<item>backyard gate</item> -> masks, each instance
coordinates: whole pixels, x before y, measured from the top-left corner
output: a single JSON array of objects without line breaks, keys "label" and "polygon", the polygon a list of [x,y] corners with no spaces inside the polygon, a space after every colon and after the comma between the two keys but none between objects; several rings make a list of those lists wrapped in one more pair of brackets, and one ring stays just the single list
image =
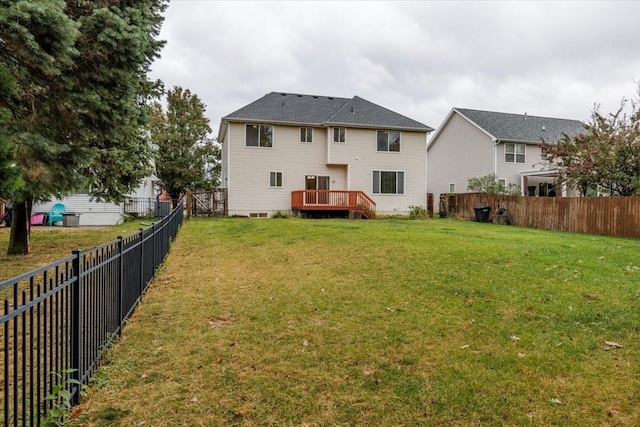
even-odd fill
[{"label": "backyard gate", "polygon": [[205,191],[192,191],[191,213],[195,216],[227,216],[227,193],[226,189],[215,189],[217,190]]}]

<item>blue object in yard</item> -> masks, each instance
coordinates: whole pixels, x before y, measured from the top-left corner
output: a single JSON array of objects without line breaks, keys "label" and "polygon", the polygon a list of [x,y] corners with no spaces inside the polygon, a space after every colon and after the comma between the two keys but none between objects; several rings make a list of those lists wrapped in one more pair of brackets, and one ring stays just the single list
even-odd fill
[{"label": "blue object in yard", "polygon": [[52,226],[55,222],[59,222],[63,221],[63,215],[66,211],[66,210],[65,206],[61,203],[55,203],[52,208],[52,211],[48,212],[48,218],[47,225]]}]

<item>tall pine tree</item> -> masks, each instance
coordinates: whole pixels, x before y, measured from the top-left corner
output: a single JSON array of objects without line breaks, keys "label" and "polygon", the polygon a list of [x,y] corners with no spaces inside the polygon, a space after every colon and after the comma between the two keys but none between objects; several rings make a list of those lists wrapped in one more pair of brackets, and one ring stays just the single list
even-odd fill
[{"label": "tall pine tree", "polygon": [[0,70],[4,69],[15,82],[15,93],[0,97],[0,107],[10,112],[1,124],[10,143],[17,147],[13,156],[20,173],[21,188],[13,194],[15,212],[8,254],[28,254],[29,230],[28,220],[32,203],[73,193],[84,187],[89,187],[92,194],[99,199],[119,201],[150,173],[149,142],[144,131],[148,118],[148,103],[158,92],[159,84],[148,80],[147,73],[152,62],[158,56],[163,43],[157,39],[162,21],[161,14],[166,7],[165,0],[0,0],[0,39],[4,44],[0,54]]}]

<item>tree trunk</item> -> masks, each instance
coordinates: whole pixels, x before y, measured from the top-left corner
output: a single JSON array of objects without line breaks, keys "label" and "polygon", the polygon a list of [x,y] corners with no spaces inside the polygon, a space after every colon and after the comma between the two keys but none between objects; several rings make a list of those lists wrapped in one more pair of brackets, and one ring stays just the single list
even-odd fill
[{"label": "tree trunk", "polygon": [[30,223],[29,219],[31,215],[31,201],[29,198],[28,200],[14,201],[13,205],[11,231],[9,245],[7,253],[9,255],[26,255],[30,253]]}]

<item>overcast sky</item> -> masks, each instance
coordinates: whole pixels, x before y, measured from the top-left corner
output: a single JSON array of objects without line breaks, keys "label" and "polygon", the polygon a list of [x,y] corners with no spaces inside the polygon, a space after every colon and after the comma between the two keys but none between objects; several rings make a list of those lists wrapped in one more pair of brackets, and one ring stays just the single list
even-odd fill
[{"label": "overcast sky", "polygon": [[166,89],[180,86],[198,95],[206,105],[213,133],[216,137],[221,118],[272,91],[343,97],[359,96],[435,128],[439,127],[452,107],[457,107],[583,120],[588,120],[595,103],[600,104],[602,113],[615,111],[623,97],[634,97],[640,80],[640,1],[432,2],[423,1],[335,2],[262,2],[195,0],[170,0],[160,37],[167,42],[160,59],[154,64],[151,78],[164,80]]}]

